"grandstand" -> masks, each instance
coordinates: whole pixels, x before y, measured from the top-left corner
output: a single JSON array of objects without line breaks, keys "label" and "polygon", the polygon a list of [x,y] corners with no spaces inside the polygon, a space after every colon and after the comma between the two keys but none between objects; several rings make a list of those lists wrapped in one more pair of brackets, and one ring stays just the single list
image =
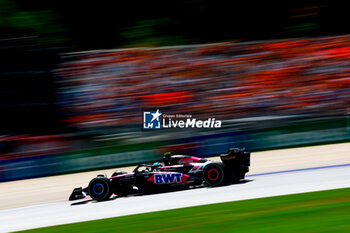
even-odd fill
[{"label": "grandstand", "polygon": [[143,109],[160,108],[170,114],[178,113],[192,114],[199,118],[206,118],[210,116],[225,120],[250,117],[303,114],[316,116],[345,115],[344,106],[348,105],[350,90],[349,66],[350,44],[350,35],[315,38],[309,39],[292,39],[277,41],[261,41],[245,43],[230,42],[188,46],[89,51],[62,55],[63,62],[55,72],[60,78],[60,102],[68,124],[81,130],[139,125]]}]

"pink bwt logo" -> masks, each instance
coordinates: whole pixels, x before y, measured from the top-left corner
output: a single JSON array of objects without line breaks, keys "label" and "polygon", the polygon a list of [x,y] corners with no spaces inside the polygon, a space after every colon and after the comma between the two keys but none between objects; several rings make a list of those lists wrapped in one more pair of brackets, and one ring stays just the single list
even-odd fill
[{"label": "pink bwt logo", "polygon": [[170,174],[155,174],[154,177],[154,183],[157,184],[162,184],[177,183],[181,183],[181,178],[182,174],[180,173],[172,173]]}]

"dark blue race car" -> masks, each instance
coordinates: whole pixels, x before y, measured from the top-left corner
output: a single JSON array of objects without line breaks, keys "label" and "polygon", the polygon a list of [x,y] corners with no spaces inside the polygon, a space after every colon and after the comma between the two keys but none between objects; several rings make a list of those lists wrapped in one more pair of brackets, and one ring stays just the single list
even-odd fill
[{"label": "dark blue race car", "polygon": [[144,164],[139,165],[130,173],[117,170],[108,178],[103,175],[99,175],[91,180],[89,184],[86,188],[75,188],[69,198],[69,200],[75,200],[84,198],[88,195],[94,200],[100,201],[107,200],[114,194],[118,196],[126,196],[132,194],[147,194],[165,191],[178,190],[204,185],[213,186],[217,186],[237,182],[245,178],[245,174],[249,171],[250,161],[250,153],[243,148],[232,148],[225,154],[220,154],[221,162],[215,162],[202,158],[185,155],[171,155],[167,153],[164,154],[162,163]]}]

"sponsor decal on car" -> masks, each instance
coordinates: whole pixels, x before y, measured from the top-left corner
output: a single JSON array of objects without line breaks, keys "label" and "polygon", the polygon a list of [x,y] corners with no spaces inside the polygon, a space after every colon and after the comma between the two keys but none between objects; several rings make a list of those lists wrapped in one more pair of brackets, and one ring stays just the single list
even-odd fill
[{"label": "sponsor decal on car", "polygon": [[160,184],[177,183],[181,183],[181,178],[182,174],[180,173],[173,173],[169,174],[155,174],[154,181],[155,184]]},{"label": "sponsor decal on car", "polygon": [[196,173],[194,172],[202,171],[204,166],[195,166],[188,172],[191,173]]},{"label": "sponsor decal on car", "polygon": [[148,178],[147,181],[153,181],[155,185],[156,184],[168,184],[183,183],[189,176],[185,174],[179,173],[175,173],[171,172],[173,173],[157,173]]}]

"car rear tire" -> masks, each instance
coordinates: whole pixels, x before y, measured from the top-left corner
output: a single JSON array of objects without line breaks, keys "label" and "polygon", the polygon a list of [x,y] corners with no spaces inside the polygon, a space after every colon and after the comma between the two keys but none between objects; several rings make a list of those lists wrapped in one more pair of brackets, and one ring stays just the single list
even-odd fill
[{"label": "car rear tire", "polygon": [[97,177],[93,179],[89,182],[88,189],[89,194],[93,200],[100,201],[108,200],[112,194],[111,183],[109,179],[105,177]]},{"label": "car rear tire", "polygon": [[203,178],[206,183],[210,186],[218,186],[223,184],[225,180],[225,174],[223,165],[217,163],[213,163],[206,166],[203,171]]}]

